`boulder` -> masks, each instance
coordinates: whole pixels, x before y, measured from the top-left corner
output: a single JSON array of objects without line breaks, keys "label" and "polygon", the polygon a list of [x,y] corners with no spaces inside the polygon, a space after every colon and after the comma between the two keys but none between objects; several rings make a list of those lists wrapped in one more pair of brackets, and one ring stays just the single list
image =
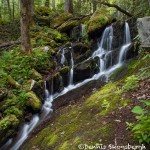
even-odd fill
[{"label": "boulder", "polygon": [[71,20],[67,21],[57,28],[58,30],[58,31],[68,34],[66,35],[70,35],[71,31],[74,27],[79,26],[79,20]]},{"label": "boulder", "polygon": [[7,95],[8,91],[6,88],[0,88],[0,101],[4,99]]},{"label": "boulder", "polygon": [[8,78],[8,83],[12,86],[17,89],[21,88],[21,86],[18,82],[14,80],[12,76],[9,75]]},{"label": "boulder", "polygon": [[68,84],[69,79],[69,75],[70,67],[68,66],[66,66],[60,69],[60,74],[63,80],[62,83],[63,81],[63,85],[65,88]]},{"label": "boulder", "polygon": [[54,19],[54,20],[51,27],[53,28],[57,28],[61,25],[68,20],[73,17],[73,15],[69,13],[65,12],[63,13],[62,13]]},{"label": "boulder", "polygon": [[27,95],[28,98],[27,105],[29,107],[34,111],[36,111],[34,112],[40,111],[40,110],[42,106],[41,100],[39,99],[35,93],[31,91],[32,92],[28,92]]},{"label": "boulder", "polygon": [[142,18],[138,18],[137,23],[138,30],[140,38],[142,43],[142,47],[146,48],[150,48],[150,17],[146,17]]},{"label": "boulder", "polygon": [[107,10],[103,9],[100,9],[96,10],[94,14],[93,14],[88,22],[87,32],[90,38],[94,38],[101,35],[101,34],[105,27],[111,23],[112,22],[112,18],[111,17],[108,13]]},{"label": "boulder", "polygon": [[16,116],[11,114],[12,115],[7,116],[0,120],[0,134],[1,136],[0,141],[0,145],[1,145],[8,140],[9,137],[16,133],[16,128],[18,127],[19,123],[19,121]]},{"label": "boulder", "polygon": [[97,59],[90,59],[90,60],[83,62],[79,64],[74,67],[74,82],[78,82],[82,81],[91,77],[96,73],[97,73],[99,69],[97,63],[98,65]]}]

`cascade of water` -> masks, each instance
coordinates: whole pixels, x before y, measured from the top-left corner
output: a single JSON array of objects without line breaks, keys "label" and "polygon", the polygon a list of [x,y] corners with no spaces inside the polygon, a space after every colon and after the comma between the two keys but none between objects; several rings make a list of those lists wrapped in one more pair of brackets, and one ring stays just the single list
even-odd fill
[{"label": "cascade of water", "polygon": [[64,47],[61,51],[61,63],[63,66],[66,59],[65,56],[65,49]]},{"label": "cascade of water", "polygon": [[27,138],[30,132],[34,129],[37,124],[39,120],[39,116],[38,115],[34,115],[32,119],[29,124],[25,124],[22,129],[21,133],[18,137],[17,139],[19,140],[15,143],[15,145],[9,150],[17,150],[23,143]]},{"label": "cascade of water", "polygon": [[[62,95],[63,95],[72,90],[80,87],[93,80],[98,80],[101,76],[105,75],[106,77],[110,74],[116,70],[121,66],[120,62],[122,61],[122,56],[124,52],[120,51],[119,58],[120,60],[116,65],[112,66],[108,69],[107,70],[106,65],[107,61],[111,60],[112,62],[112,54],[111,52],[112,48],[113,30],[112,26],[106,28],[102,36],[101,43],[100,41],[99,47],[92,55],[93,59],[94,58],[98,56],[100,59],[100,71],[92,77],[74,85],[73,84],[73,72],[74,64],[73,55],[73,51],[72,47],[70,47],[71,51],[70,50],[71,56],[71,67],[70,74],[69,83],[68,87],[64,88],[64,90],[59,93],[57,93],[53,94],[53,78],[52,81],[51,86],[51,90],[50,94],[46,87],[46,81],[45,84],[45,104],[44,102],[42,109],[42,113],[45,115],[41,115],[42,119],[46,117],[50,111],[52,111],[51,106],[52,108],[52,101]],[[35,114],[29,124],[25,124],[22,129],[21,134],[20,133],[17,143],[10,149],[13,150],[17,150],[27,138],[29,134],[35,127],[39,121],[39,116]],[[121,46],[129,48],[128,47],[131,43],[130,32],[128,24],[126,22],[125,29],[125,45]],[[12,143],[12,139],[11,139],[5,144],[7,147]]]},{"label": "cascade of water", "polygon": [[83,24],[81,24],[81,35],[83,38],[85,31],[85,25]]},{"label": "cascade of water", "polygon": [[74,62],[73,55],[73,51],[72,47],[70,47],[71,59],[71,65],[70,74],[69,81],[69,85],[73,85],[73,80],[74,66]]},{"label": "cascade of water", "polygon": [[127,22],[125,24],[124,34],[125,32],[125,42],[123,46],[121,48],[118,60],[119,65],[120,64],[122,64],[123,60],[127,59],[126,58],[126,53],[129,48],[129,47],[131,44],[131,39],[129,26]]},{"label": "cascade of water", "polygon": [[51,84],[51,90],[50,94],[46,86],[46,80],[45,83],[45,101],[42,108],[42,114],[41,117],[42,115],[42,120],[52,111],[53,111],[51,107],[52,107],[53,95],[53,79],[52,77]]},{"label": "cascade of water", "polygon": [[108,60],[106,59],[108,59],[108,55],[111,56],[110,54],[112,49],[113,32],[113,30],[112,26],[110,26],[106,28],[103,33],[98,49],[94,52],[92,56],[93,58],[98,57],[99,57],[99,62],[100,60],[99,67],[100,72],[101,72],[105,71],[107,66],[106,65]]}]

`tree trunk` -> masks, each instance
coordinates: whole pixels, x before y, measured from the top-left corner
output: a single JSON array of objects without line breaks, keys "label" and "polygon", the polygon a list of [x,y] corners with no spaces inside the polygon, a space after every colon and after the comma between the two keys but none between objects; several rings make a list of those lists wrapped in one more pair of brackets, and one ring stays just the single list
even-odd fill
[{"label": "tree trunk", "polygon": [[73,13],[73,0],[65,0],[64,8],[64,12],[65,11],[69,13]]},{"label": "tree trunk", "polygon": [[55,0],[52,0],[52,10],[55,10]]},{"label": "tree trunk", "polygon": [[13,6],[12,13],[13,21],[15,17],[15,0],[12,0]]},{"label": "tree trunk", "polygon": [[20,19],[21,25],[21,49],[22,51],[27,53],[30,54],[31,54],[31,49],[30,34],[30,28],[31,12],[31,8],[32,0],[20,0],[20,4],[21,16],[21,21]]},{"label": "tree trunk", "polygon": [[49,0],[45,0],[45,6],[48,7],[50,6],[50,1]]},{"label": "tree trunk", "polygon": [[11,13],[10,0],[7,0],[8,10],[10,18],[11,20],[12,16],[11,18],[12,15]]},{"label": "tree trunk", "polygon": [[97,2],[95,1],[93,1],[93,13],[96,11],[97,7]]}]

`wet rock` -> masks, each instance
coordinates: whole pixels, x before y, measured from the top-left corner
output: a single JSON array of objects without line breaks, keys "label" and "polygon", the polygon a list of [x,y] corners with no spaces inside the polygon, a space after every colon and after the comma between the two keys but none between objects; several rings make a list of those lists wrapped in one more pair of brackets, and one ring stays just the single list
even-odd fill
[{"label": "wet rock", "polygon": [[42,106],[41,100],[39,99],[35,93],[31,91],[32,92],[28,92],[27,95],[28,98],[27,105],[29,107],[34,111],[36,111],[34,112],[40,111],[40,110]]},{"label": "wet rock", "polygon": [[79,63],[85,60],[91,56],[92,52],[92,50],[91,52],[89,45],[88,47],[86,43],[86,45],[83,43],[77,43],[73,44],[73,45],[72,49],[73,47],[74,56],[74,60],[75,64]]},{"label": "wet rock", "polygon": [[137,23],[138,30],[140,38],[142,43],[142,47],[147,48],[149,47],[150,49],[150,17],[145,17],[143,18],[138,18]]},{"label": "wet rock", "polygon": [[98,63],[96,59],[92,60],[94,59],[90,59],[90,60],[83,62],[79,64],[74,67],[74,82],[79,82],[85,79],[87,79],[91,77],[97,72],[98,72],[98,67],[97,63]]},{"label": "wet rock", "polygon": [[8,91],[6,88],[0,88],[0,101],[4,99],[7,95]]},{"label": "wet rock", "polygon": [[88,25],[87,32],[90,38],[94,38],[101,35],[101,34],[105,27],[111,23],[112,22],[112,18],[111,17],[108,13],[107,10],[103,9],[100,9],[96,11],[95,12],[91,17],[88,23]]},{"label": "wet rock", "polygon": [[61,69],[60,70],[60,74],[62,77],[63,81],[63,85],[65,88],[68,84],[69,76],[70,67],[68,66],[66,66]]}]

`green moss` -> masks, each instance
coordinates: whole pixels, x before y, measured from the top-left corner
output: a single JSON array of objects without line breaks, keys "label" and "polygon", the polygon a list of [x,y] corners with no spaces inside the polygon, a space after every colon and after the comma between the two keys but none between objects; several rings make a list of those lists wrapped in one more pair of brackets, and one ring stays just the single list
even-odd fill
[{"label": "green moss", "polygon": [[28,92],[27,95],[28,99],[27,104],[27,106],[31,107],[34,111],[39,111],[41,109],[42,105],[41,101],[40,100],[35,94],[34,92]]},{"label": "green moss", "polygon": [[54,21],[51,26],[53,28],[57,28],[58,27],[68,20],[73,17],[73,15],[69,13],[63,12],[65,13],[62,13],[57,17],[54,19]]},{"label": "green moss", "polygon": [[65,32],[69,31],[74,28],[74,27],[79,25],[79,21],[77,20],[73,20],[69,21],[61,25],[58,29],[60,32]]},{"label": "green moss", "polygon": [[108,12],[101,9],[100,9],[96,11],[90,19],[88,23],[88,31],[87,29],[88,34],[92,34],[91,33],[102,28],[111,22],[111,17],[108,13]]},{"label": "green moss", "polygon": [[70,69],[70,66],[66,66],[60,69],[60,74],[62,75],[68,73]]}]

